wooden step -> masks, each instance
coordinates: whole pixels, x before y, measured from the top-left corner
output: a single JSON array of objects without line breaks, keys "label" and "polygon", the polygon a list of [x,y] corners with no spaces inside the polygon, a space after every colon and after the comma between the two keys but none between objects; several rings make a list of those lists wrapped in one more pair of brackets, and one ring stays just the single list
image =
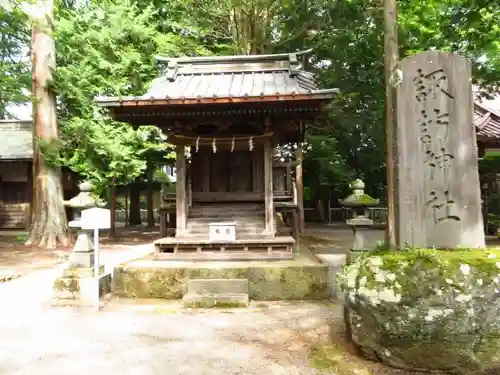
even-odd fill
[{"label": "wooden step", "polygon": [[214,212],[212,211],[208,212],[204,212],[196,211],[189,210],[188,214],[188,218],[198,218],[203,219],[227,217],[230,218],[236,218],[253,217],[257,218],[264,217],[264,211],[260,212],[254,212],[250,213],[246,212],[238,212],[237,210],[225,211]]},{"label": "wooden step", "polygon": [[[249,230],[253,231],[257,230],[261,230],[265,229],[265,227],[264,223],[250,223],[246,224],[240,224],[235,225],[236,231],[244,231]],[[186,225],[186,229],[189,231],[190,230],[197,230],[208,231],[209,229],[209,224],[193,223],[188,222]]]},{"label": "wooden step", "polygon": [[[231,244],[238,244],[242,245],[247,244],[258,244],[263,246],[267,246],[269,244],[295,244],[295,241],[292,237],[286,236],[274,237],[262,238],[262,237],[237,240]],[[200,239],[190,237],[186,238],[178,237],[164,237],[153,242],[157,245],[160,244],[207,244],[207,245],[220,243],[223,244],[227,242],[210,241],[208,238]]]}]

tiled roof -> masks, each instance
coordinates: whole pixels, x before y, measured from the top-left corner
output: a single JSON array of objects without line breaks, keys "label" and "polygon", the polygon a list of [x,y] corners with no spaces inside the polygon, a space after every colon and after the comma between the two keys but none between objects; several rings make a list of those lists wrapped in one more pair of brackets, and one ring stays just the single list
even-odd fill
[{"label": "tiled roof", "polygon": [[32,121],[2,120],[0,122],[0,160],[16,160],[31,159],[33,155]]},{"label": "tiled roof", "polygon": [[158,58],[159,62],[167,65],[159,78],[153,80],[150,90],[141,97],[102,97],[97,100],[102,106],[113,106],[125,101],[160,100],[186,101],[190,99],[194,100],[236,99],[273,97],[277,99],[286,97],[301,96],[324,98],[332,97],[337,90],[333,89],[323,90],[318,89],[313,74],[300,69],[299,56],[311,51],[305,51],[297,53],[273,55],[260,55],[213,57],[173,58]]},{"label": "tiled roof", "polygon": [[489,140],[489,141],[500,142],[500,113],[492,109],[486,107],[482,104],[476,101],[474,105],[474,125],[476,126],[478,139]]}]

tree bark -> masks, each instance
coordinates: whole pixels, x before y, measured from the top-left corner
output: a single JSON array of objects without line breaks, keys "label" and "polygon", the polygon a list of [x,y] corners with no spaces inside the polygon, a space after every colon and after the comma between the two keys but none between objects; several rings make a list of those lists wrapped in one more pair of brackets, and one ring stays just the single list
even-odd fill
[{"label": "tree bark", "polygon": [[384,23],[385,27],[384,40],[385,70],[386,100],[386,137],[387,159],[387,206],[386,245],[393,250],[396,246],[395,225],[395,208],[394,204],[395,194],[397,188],[394,173],[395,134],[397,130],[396,99],[396,89],[391,81],[391,79],[395,71],[399,58],[397,31],[397,7],[396,0],[385,0],[384,9]]},{"label": "tree bark", "polygon": [[154,168],[154,164],[148,161],[147,172],[147,227],[152,228],[155,226],[154,214],[153,199],[153,186]]},{"label": "tree bark", "polygon": [[140,200],[141,190],[138,180],[130,185],[130,204],[129,223],[131,226],[138,225],[142,224],[140,208]]},{"label": "tree bark", "polygon": [[33,164],[33,195],[32,222],[29,238],[25,244],[51,249],[61,246],[68,246],[72,243],[68,231],[67,219],[63,202],[63,191],[61,177],[61,170],[45,164],[38,142],[38,138],[51,143],[59,138],[59,130],[57,124],[55,95],[51,89],[51,84],[53,79],[52,74],[55,68],[55,45],[52,36],[53,0],[39,0],[37,6],[39,10],[33,23],[32,38],[33,80],[33,119],[34,123],[33,142],[34,149]]}]

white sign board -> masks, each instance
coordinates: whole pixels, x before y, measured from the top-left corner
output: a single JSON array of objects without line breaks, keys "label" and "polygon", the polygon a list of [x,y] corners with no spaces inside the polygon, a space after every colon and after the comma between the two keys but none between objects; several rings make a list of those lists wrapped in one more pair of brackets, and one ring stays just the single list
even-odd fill
[{"label": "white sign board", "polygon": [[89,230],[92,229],[109,229],[111,225],[111,219],[110,210],[96,207],[88,209],[82,211],[80,223],[81,223],[81,228]]},{"label": "white sign board", "polygon": [[236,238],[236,224],[232,222],[224,222],[220,223],[209,223],[209,241],[226,242],[235,242]]}]

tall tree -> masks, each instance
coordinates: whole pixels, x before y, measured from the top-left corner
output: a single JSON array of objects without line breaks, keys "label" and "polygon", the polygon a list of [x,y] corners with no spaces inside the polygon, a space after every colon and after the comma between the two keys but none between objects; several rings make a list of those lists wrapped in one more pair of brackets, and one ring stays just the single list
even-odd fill
[{"label": "tall tree", "polygon": [[34,167],[34,190],[32,226],[27,244],[48,248],[54,248],[58,245],[67,246],[70,242],[65,211],[63,203],[63,194],[60,168],[47,164],[44,159],[39,141],[50,143],[58,142],[59,136],[59,131],[57,123],[56,100],[53,90],[53,73],[55,69],[55,45],[52,36],[52,32],[54,5],[53,0],[38,0],[34,14],[32,50],[33,60],[33,87],[34,155],[33,163]]},{"label": "tall tree", "polygon": [[[312,66],[316,69],[322,86],[340,88],[340,95],[330,108],[329,119],[316,132],[336,139],[339,153],[356,175],[364,179],[370,194],[380,197],[385,196],[385,178],[384,99],[383,0],[320,0],[310,3],[309,9],[303,10],[297,5],[295,15],[283,17],[280,40],[299,46],[301,36],[308,38],[307,45],[315,50]],[[500,80],[500,8],[495,2],[484,0],[438,0],[425,2],[398,1],[399,43],[401,57],[433,48],[460,53],[472,60],[475,83],[480,85],[484,93],[497,91]],[[308,19],[308,28],[301,26],[304,19]]]}]

